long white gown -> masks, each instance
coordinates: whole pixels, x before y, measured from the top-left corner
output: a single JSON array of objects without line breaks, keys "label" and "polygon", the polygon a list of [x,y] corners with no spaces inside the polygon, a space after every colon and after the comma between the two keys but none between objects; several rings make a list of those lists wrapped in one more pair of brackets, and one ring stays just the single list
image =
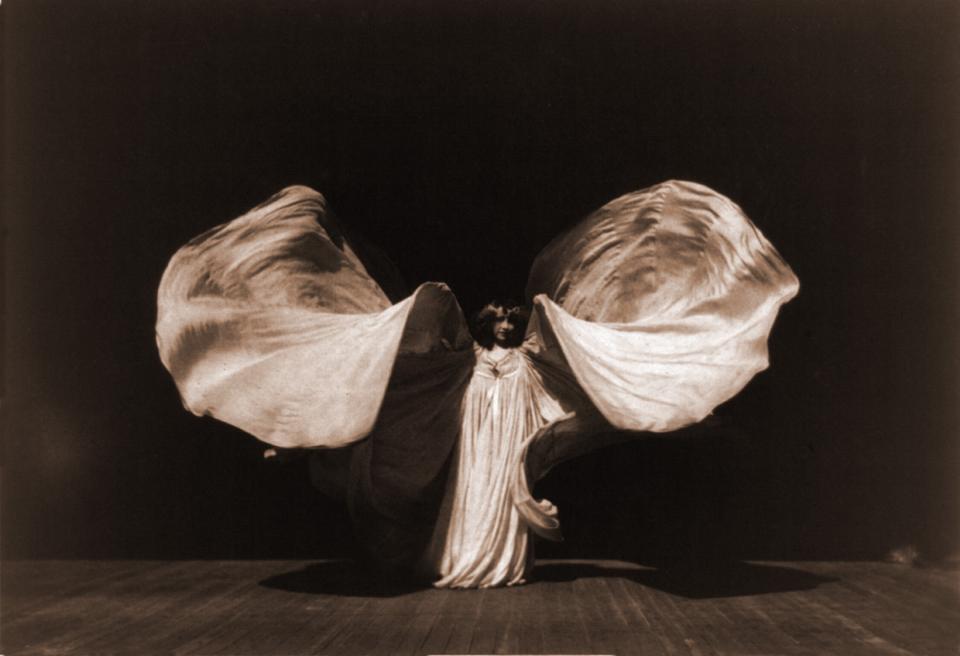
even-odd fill
[{"label": "long white gown", "polygon": [[532,565],[531,530],[513,501],[512,476],[526,438],[565,414],[557,400],[545,391],[542,380],[527,354],[534,336],[524,346],[510,349],[476,347],[476,364],[463,400],[461,433],[455,449],[443,503],[430,546],[425,555],[424,569],[437,578],[433,586],[455,588],[507,586],[523,583]]},{"label": "long white gown", "polygon": [[700,184],[672,180],[615,199],[555,239],[534,261],[526,288],[533,310],[524,347],[503,352],[476,350],[456,300],[445,284],[424,283],[405,299],[389,299],[352,248],[348,231],[334,218],[321,194],[305,187],[289,187],[246,214],[193,239],[173,256],[158,289],[157,343],[187,410],[227,422],[273,446],[315,448],[313,474],[320,487],[345,499],[358,537],[370,555],[387,568],[428,571],[442,587],[477,587],[517,584],[530,569],[530,531],[555,540],[560,533],[555,509],[548,501],[531,498],[530,486],[556,463],[641,431],[668,432],[700,421],[768,366],[767,339],[780,306],[798,293],[798,280],[778,253],[732,201]]}]

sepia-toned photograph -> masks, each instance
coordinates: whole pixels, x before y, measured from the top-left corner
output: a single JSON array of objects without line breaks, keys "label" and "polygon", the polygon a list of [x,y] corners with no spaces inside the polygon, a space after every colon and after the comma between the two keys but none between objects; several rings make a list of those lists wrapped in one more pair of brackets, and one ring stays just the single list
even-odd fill
[{"label": "sepia-toned photograph", "polygon": [[366,655],[945,656],[960,652],[960,159],[960,5],[942,0],[486,2],[470,0],[7,0],[0,3],[3,50],[3,337],[0,472],[0,654],[238,656]]}]

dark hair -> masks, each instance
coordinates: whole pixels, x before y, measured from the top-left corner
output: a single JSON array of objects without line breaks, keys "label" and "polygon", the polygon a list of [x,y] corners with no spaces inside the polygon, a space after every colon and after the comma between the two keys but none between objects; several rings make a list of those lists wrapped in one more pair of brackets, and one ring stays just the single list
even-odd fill
[{"label": "dark hair", "polygon": [[517,326],[517,335],[521,340],[526,328],[530,314],[529,309],[510,299],[494,299],[473,315],[470,327],[476,342],[485,348],[491,348],[494,343],[494,337],[492,327],[498,316],[498,310],[504,311],[513,319]]}]

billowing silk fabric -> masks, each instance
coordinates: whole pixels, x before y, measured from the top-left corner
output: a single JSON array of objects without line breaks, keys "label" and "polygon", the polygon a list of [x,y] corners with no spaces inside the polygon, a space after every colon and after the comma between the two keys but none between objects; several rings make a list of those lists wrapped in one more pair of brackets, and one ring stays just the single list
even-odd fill
[{"label": "billowing silk fabric", "polygon": [[429,282],[393,305],[375,281],[321,195],[305,187],[289,187],[250,212],[189,242],[171,260],[159,289],[157,335],[161,358],[173,376],[187,410],[223,420],[274,446],[317,448],[311,471],[319,487],[346,500],[361,542],[383,565],[429,572],[439,586],[472,587],[517,584],[530,572],[530,530],[550,539],[560,536],[555,507],[530,495],[531,485],[557,463],[630,435],[621,431],[671,431],[701,420],[767,366],[767,337],[780,305],[795,295],[799,284],[787,265],[735,204],[700,184],[671,181],[614,200],[553,241],[536,259],[526,287],[535,308],[523,348],[496,353],[474,346],[455,298],[445,285]]}]

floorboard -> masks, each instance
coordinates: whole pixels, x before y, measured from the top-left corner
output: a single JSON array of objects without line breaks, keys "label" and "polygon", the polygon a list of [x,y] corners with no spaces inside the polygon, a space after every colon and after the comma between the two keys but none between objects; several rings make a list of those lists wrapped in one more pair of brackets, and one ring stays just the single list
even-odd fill
[{"label": "floorboard", "polygon": [[716,563],[696,567],[658,569],[614,561],[539,561],[532,583],[516,588],[473,591],[448,591],[404,586],[379,579],[350,561],[6,561],[0,573],[0,645],[3,655],[136,654],[190,656],[336,654],[638,654],[653,656],[794,654],[799,655],[955,655],[960,652],[960,579],[957,571],[872,562]]}]

